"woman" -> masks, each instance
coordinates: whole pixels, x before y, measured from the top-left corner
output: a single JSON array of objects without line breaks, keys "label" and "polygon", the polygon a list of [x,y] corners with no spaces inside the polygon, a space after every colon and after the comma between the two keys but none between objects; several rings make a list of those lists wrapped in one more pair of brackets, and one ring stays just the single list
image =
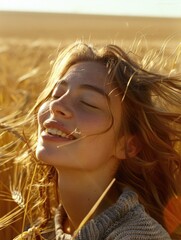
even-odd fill
[{"label": "woman", "polygon": [[[33,171],[34,175],[29,182],[29,193],[38,188],[40,202],[35,201],[37,196],[31,197],[27,194],[26,216],[31,215],[31,228],[15,239],[116,239],[161,239],[171,239],[169,233],[174,239],[179,238],[179,221],[169,204],[178,194],[178,178],[180,171],[180,149],[178,145],[181,137],[180,124],[179,96],[180,84],[179,79],[150,72],[142,68],[117,46],[109,45],[97,50],[83,43],[75,43],[61,52],[54,66],[47,86],[40,96],[34,108],[37,113],[38,131],[38,136],[32,139],[37,139],[36,150],[36,167]],[[36,209],[44,209],[42,216],[37,218]],[[30,174],[32,166],[28,165]],[[28,211],[31,204],[32,212]],[[55,216],[54,222],[51,217]],[[38,180],[39,185],[35,184]]]}]

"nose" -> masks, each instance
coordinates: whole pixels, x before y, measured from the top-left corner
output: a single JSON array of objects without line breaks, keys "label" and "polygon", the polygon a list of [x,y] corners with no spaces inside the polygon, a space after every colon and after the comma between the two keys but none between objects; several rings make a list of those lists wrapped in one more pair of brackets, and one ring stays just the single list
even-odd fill
[{"label": "nose", "polygon": [[60,98],[53,100],[50,104],[50,112],[54,115],[60,117],[66,118],[68,119],[72,117],[73,116],[72,111],[70,108],[70,103],[68,103],[68,100],[64,97],[60,97]]}]

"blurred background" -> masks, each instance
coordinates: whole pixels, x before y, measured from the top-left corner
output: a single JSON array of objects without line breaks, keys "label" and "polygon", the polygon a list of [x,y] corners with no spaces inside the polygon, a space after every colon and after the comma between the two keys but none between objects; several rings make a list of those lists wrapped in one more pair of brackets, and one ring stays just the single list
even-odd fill
[{"label": "blurred background", "polygon": [[33,0],[29,1],[19,0],[13,0],[9,1],[5,0],[0,0],[0,37],[40,38],[55,39],[62,41],[69,39],[74,40],[81,38],[93,40],[104,40],[111,41],[137,38],[141,36],[153,40],[157,39],[164,40],[170,38],[181,39],[181,1],[179,0],[122,0],[88,0],[84,1],[80,0],[68,0],[64,1],[60,0]]},{"label": "blurred background", "polygon": [[[22,231],[23,211],[19,202],[22,196],[21,193],[22,189],[19,180],[24,181],[20,172],[16,171],[12,161],[17,160],[12,158],[11,152],[15,149],[17,151],[22,146],[20,137],[21,132],[14,128],[14,123],[28,112],[42,89],[49,74],[52,62],[55,58],[57,54],[57,50],[66,44],[81,39],[91,43],[99,44],[104,43],[115,43],[120,45],[128,51],[133,51],[139,59],[145,59],[146,64],[149,60],[154,70],[165,72],[171,72],[178,73],[181,68],[181,0],[80,0],[33,0],[29,1],[21,0],[0,0],[0,144],[1,148],[0,157],[0,239],[5,240],[11,240]],[[161,59],[165,59],[165,64],[160,65]],[[7,127],[9,131],[3,131]]]}]

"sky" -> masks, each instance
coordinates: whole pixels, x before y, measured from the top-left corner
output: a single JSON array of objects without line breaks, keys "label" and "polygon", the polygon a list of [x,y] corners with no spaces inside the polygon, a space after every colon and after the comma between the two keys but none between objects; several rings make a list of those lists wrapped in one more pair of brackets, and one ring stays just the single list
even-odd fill
[{"label": "sky", "polygon": [[33,12],[31,11],[40,12],[47,12],[70,13],[95,14],[117,15],[128,16],[140,16],[163,17],[168,17],[181,18],[181,0],[28,0],[0,0],[0,11],[26,11]]}]

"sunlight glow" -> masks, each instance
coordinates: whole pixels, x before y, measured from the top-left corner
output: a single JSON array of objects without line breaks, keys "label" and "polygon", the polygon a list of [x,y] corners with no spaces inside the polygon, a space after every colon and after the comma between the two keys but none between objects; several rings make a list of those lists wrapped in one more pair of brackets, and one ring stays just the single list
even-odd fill
[{"label": "sunlight glow", "polygon": [[13,0],[9,1],[5,0],[0,0],[0,11],[14,11],[43,12],[66,13],[92,14],[111,15],[134,16],[147,16],[164,17],[168,17],[181,18],[181,0],[126,0],[128,1],[122,0],[88,0],[84,1],[78,0],[68,0],[64,1],[60,0],[33,0],[29,1],[19,0]]}]

